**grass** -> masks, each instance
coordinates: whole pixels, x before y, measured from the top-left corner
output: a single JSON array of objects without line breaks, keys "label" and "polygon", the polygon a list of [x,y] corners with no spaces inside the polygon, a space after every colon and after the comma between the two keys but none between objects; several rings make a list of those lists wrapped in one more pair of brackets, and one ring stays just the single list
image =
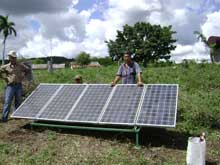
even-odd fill
[{"label": "grass", "polygon": [[[161,66],[157,66],[149,65],[147,69],[142,68],[143,72],[143,83],[160,83],[179,84],[179,88],[177,126],[173,129],[159,130],[161,129],[145,129],[142,134],[141,139],[142,149],[137,151],[133,147],[133,136],[125,134],[95,132],[89,131],[68,131],[57,129],[36,129],[33,131],[23,127],[29,121],[17,120],[12,120],[4,125],[0,124],[0,165],[3,164],[185,164],[187,137],[199,135],[204,130],[207,134],[207,163],[220,163],[220,154],[219,150],[220,144],[220,111],[219,107],[220,99],[220,69],[219,65],[211,64],[191,64],[187,65],[179,64],[181,65]],[[51,74],[46,71],[34,71],[35,83],[74,83],[74,76],[78,74],[82,75],[84,83],[111,83],[117,71],[118,66],[109,66],[101,68],[86,68],[71,70],[70,69],[56,70]],[[0,80],[0,93],[4,92],[4,82]]]}]

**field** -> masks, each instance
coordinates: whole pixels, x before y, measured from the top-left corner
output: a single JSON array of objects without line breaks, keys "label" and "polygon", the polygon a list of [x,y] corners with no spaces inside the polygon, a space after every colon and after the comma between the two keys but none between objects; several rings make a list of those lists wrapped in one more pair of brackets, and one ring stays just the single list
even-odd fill
[{"label": "field", "polygon": [[[206,132],[207,140],[206,164],[220,164],[220,91],[220,65],[212,64],[201,64],[189,63],[191,64],[167,65],[149,65],[146,69],[142,68],[143,72],[143,83],[171,83],[179,84],[180,90],[179,92],[177,124],[176,128],[169,129],[153,128],[146,128],[142,129],[140,140],[141,146],[140,150],[134,149],[134,135],[125,133],[104,132],[60,129],[38,128],[30,129],[29,120],[10,119],[8,123],[0,123],[0,165],[11,164],[127,164],[185,164],[186,157],[187,141],[189,136],[198,136],[202,131]],[[117,70],[117,66],[109,66],[100,68],[85,68],[73,70],[68,69],[56,70],[51,74],[46,71],[34,71],[35,85],[42,82],[55,83],[73,83],[75,74],[81,74],[85,83],[110,83],[112,81]],[[0,111],[1,113],[3,100],[4,84],[1,79],[0,84],[1,101]]]}]

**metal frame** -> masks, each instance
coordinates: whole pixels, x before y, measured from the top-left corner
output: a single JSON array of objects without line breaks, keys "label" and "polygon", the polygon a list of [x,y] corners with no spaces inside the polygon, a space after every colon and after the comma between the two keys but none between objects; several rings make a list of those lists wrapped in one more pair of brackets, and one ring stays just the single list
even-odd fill
[{"label": "metal frame", "polygon": [[141,128],[142,127],[133,126],[135,127],[128,129],[129,128],[124,128],[108,127],[102,127],[86,126],[69,125],[61,124],[51,124],[39,122],[32,122],[31,124],[30,122],[31,128],[32,130],[33,128],[33,126],[42,127],[47,127],[58,128],[71,129],[88,130],[100,131],[115,132],[119,132],[134,133],[135,135],[135,147],[136,149],[140,149],[141,147],[139,143],[139,135]]}]

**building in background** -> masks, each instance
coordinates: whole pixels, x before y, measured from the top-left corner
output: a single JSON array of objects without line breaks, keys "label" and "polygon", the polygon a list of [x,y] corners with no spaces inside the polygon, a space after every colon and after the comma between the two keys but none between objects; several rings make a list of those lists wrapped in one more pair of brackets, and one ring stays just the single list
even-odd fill
[{"label": "building in background", "polygon": [[213,57],[214,62],[220,63],[220,36],[210,36],[208,39],[208,44],[212,46],[210,47],[215,46],[213,47],[215,48],[210,51],[214,51],[209,53],[213,53],[214,56]]}]

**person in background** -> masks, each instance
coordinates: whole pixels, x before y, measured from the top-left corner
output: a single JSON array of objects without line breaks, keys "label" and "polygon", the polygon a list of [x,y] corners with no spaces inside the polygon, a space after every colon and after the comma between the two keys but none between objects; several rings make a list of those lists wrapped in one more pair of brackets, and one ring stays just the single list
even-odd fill
[{"label": "person in background", "polygon": [[78,75],[76,75],[74,79],[75,79],[75,83],[78,84],[83,84],[82,76]]},{"label": "person in background", "polygon": [[15,102],[14,109],[15,111],[19,106],[21,102],[22,94],[22,82],[25,77],[30,71],[30,69],[26,66],[17,62],[17,56],[15,51],[11,51],[8,53],[9,61],[11,61],[7,64],[0,67],[0,78],[4,79],[7,85],[6,86],[5,96],[2,114],[2,122],[7,122],[8,120],[8,116],[13,98],[15,98]]},{"label": "person in background", "polygon": [[136,75],[137,77],[137,82],[138,86],[143,86],[141,74],[142,72],[139,65],[131,59],[131,54],[127,52],[123,55],[124,63],[120,65],[120,66],[117,73],[115,78],[111,84],[113,86],[115,86],[120,79],[121,77],[122,81],[122,84],[135,84],[136,82]]}]

